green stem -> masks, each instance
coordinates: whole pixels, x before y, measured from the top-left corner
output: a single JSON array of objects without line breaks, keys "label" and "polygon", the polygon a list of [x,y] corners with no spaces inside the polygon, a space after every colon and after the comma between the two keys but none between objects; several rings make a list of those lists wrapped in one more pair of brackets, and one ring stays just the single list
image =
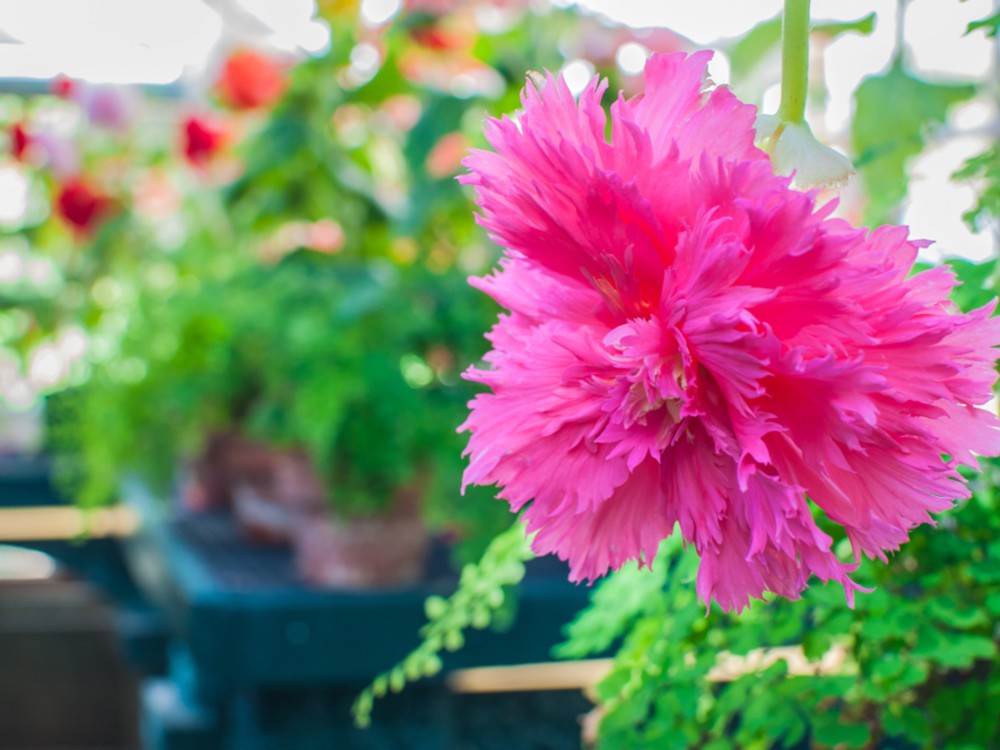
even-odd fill
[{"label": "green stem", "polygon": [[808,75],[810,8],[810,0],[785,0],[782,27],[782,64],[781,97],[779,116],[785,122],[799,123],[804,121],[805,107],[807,95]]}]

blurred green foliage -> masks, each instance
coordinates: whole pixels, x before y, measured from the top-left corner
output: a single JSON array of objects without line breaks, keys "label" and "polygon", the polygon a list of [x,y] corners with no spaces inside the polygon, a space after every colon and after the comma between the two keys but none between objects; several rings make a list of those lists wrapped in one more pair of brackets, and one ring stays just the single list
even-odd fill
[{"label": "blurred green foliage", "polygon": [[907,194],[908,182],[907,168],[910,160],[924,150],[929,129],[946,121],[950,108],[971,98],[976,92],[976,87],[970,84],[931,83],[914,76],[905,69],[901,59],[897,59],[885,75],[871,76],[863,80],[854,93],[855,109],[851,134],[856,166],[865,185],[866,196],[865,222],[872,226],[896,220],[895,211]]},{"label": "blurred green foliage", "polygon": [[[495,303],[466,284],[467,274],[484,272],[496,256],[474,219],[467,193],[454,179],[468,146],[482,143],[482,113],[512,110],[527,70],[560,67],[559,37],[577,21],[570,11],[549,10],[540,24],[530,13],[486,33],[471,23],[472,14],[439,17],[404,13],[374,36],[349,13],[333,19],[330,52],[293,67],[283,99],[243,125],[248,135],[232,147],[240,168],[234,179],[212,180],[202,174],[184,182],[172,217],[180,236],[139,250],[132,236],[120,240],[133,251],[130,269],[104,269],[120,291],[110,308],[116,326],[94,350],[80,384],[52,404],[53,435],[60,450],[63,482],[83,505],[99,504],[114,497],[122,473],[136,472],[167,495],[180,467],[199,458],[214,435],[236,434],[278,447],[305,449],[327,487],[333,511],[347,516],[387,510],[400,490],[418,483],[425,488],[424,514],[431,527],[466,540],[459,558],[478,555],[492,535],[510,522],[507,510],[486,487],[460,494],[464,437],[456,432],[474,389],[460,374],[486,350],[484,335],[498,315]],[[379,60],[373,67],[354,64],[358,48]],[[110,236],[123,237],[120,229],[107,225]]]},{"label": "blurred green foliage", "polygon": [[[737,84],[752,74],[757,67],[769,54],[778,52],[781,40],[782,16],[778,15],[753,27],[749,32],[735,40],[729,47],[728,53],[732,70],[733,81]],[[826,41],[830,41],[845,33],[855,33],[868,36],[874,31],[876,14],[871,12],[866,16],[850,21],[814,22],[810,27],[810,36]]]},{"label": "blurred green foliage", "polygon": [[485,348],[482,332],[496,314],[490,303],[468,287],[462,274],[433,275],[418,266],[404,272],[390,264],[360,265],[301,250],[271,268],[253,267],[231,277],[200,282],[163,296],[145,295],[132,313],[117,356],[96,368],[91,380],[71,395],[75,417],[64,425],[78,446],[86,478],[79,492],[83,503],[97,503],[112,494],[122,470],[138,471],[166,491],[179,461],[196,455],[210,435],[233,430],[278,446],[305,446],[324,478],[336,489],[338,513],[384,509],[396,489],[412,482],[424,467],[429,467],[434,490],[447,506],[437,508],[439,519],[468,517],[468,510],[490,511],[471,497],[459,502],[462,438],[456,432],[472,390],[459,374]]},{"label": "blurred green foliage", "polygon": [[[601,719],[598,748],[880,748],[988,748],[1000,734],[1000,714],[990,709],[1000,697],[997,621],[1000,610],[1000,510],[997,491],[1000,467],[992,462],[974,484],[976,496],[940,519],[938,528],[920,526],[889,564],[864,564],[854,577],[874,592],[857,594],[855,610],[847,609],[840,588],[811,586],[799,601],[760,601],[739,617],[709,612],[696,600],[694,582],[698,558],[669,539],[649,572],[630,567],[613,574],[595,590],[592,607],[570,626],[559,656],[576,658],[602,652],[620,641],[612,671],[597,687]],[[715,677],[713,670],[725,655],[758,656],[760,649],[800,645],[803,656],[815,665],[826,657],[825,670],[789,672],[787,659],[748,662],[750,668]]]},{"label": "blurred green foliage", "polygon": [[465,633],[469,628],[483,630],[495,622],[508,600],[511,588],[524,580],[525,562],[533,558],[526,532],[519,521],[507,530],[495,536],[477,563],[468,563],[463,567],[456,590],[446,599],[433,595],[424,602],[428,622],[420,631],[421,643],[397,665],[376,677],[358,696],[352,708],[355,722],[360,727],[369,726],[375,701],[390,692],[398,693],[409,683],[438,674],[442,668],[441,653],[461,650],[465,641]]}]

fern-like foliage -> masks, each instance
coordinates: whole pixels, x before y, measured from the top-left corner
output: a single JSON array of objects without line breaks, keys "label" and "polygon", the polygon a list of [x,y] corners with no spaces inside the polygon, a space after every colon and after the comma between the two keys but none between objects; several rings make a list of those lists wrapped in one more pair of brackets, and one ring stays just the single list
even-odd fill
[{"label": "fern-like foliage", "polygon": [[669,574],[676,564],[682,545],[679,535],[674,534],[661,544],[655,563],[648,569],[640,569],[635,562],[629,562],[619,570],[612,573],[595,587],[591,595],[591,605],[563,630],[568,639],[554,648],[555,657],[567,659],[580,659],[605,652],[632,627],[635,621],[661,606],[660,600]]},{"label": "fern-like foliage", "polygon": [[399,693],[407,683],[437,674],[442,668],[442,651],[456,651],[464,645],[464,633],[468,628],[483,629],[491,624],[506,602],[510,587],[520,584],[525,574],[525,562],[533,558],[529,537],[519,521],[492,540],[478,563],[464,565],[455,593],[448,598],[433,595],[424,602],[428,622],[420,631],[422,642],[397,665],[376,677],[372,683],[359,694],[352,708],[355,723],[360,727],[369,726],[375,700],[390,692]]}]

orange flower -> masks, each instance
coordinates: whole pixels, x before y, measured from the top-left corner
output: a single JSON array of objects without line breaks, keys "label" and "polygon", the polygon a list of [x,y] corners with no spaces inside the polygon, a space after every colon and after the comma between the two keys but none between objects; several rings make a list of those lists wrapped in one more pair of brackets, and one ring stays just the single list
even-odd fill
[{"label": "orange flower", "polygon": [[252,109],[271,105],[281,98],[286,88],[286,78],[284,68],[273,60],[255,51],[243,49],[235,51],[225,63],[218,86],[221,97],[228,105],[238,109]]}]

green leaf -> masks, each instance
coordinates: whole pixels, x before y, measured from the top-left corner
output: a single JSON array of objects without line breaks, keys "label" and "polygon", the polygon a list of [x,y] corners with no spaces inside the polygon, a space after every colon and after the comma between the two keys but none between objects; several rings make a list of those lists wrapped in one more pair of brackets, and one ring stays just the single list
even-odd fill
[{"label": "green leaf", "polygon": [[972,97],[977,89],[973,85],[931,83],[908,74],[897,61],[887,74],[865,78],[855,92],[855,115],[852,126],[852,142],[856,164],[864,181],[869,201],[865,217],[866,223],[879,224],[891,221],[893,211],[904,198],[908,190],[907,165],[911,158],[923,151],[929,127],[944,123],[951,107]]},{"label": "green leaf", "polygon": [[429,621],[421,631],[423,641],[397,665],[387,672],[380,675],[358,695],[351,710],[357,727],[368,726],[375,698],[383,696],[387,686],[393,692],[401,691],[407,682],[435,674],[441,669],[440,653],[441,649],[456,650],[465,642],[461,631],[468,627],[486,627],[499,606],[505,603],[490,594],[497,590],[504,591],[520,582],[524,572],[523,562],[533,557],[528,536],[521,523],[517,522],[506,531],[496,536],[487,548],[478,564],[467,564],[463,569],[457,590],[447,599],[432,597],[424,604]]},{"label": "green leaf", "polygon": [[938,621],[956,629],[965,630],[973,629],[988,623],[989,619],[984,611],[974,608],[963,608],[955,597],[948,595],[936,597],[927,602],[926,608],[927,614]]},{"label": "green leaf", "polygon": [[[952,297],[963,311],[968,311],[981,307],[989,302],[997,293],[997,281],[996,272],[998,263],[994,260],[977,263],[962,259],[948,259],[947,263],[954,271],[961,284],[952,291]],[[996,176],[1000,179],[1000,173]]]},{"label": "green leaf", "polygon": [[1000,582],[1000,564],[995,560],[990,559],[971,564],[968,569],[970,576],[976,581],[980,583],[988,584]]},{"label": "green leaf", "polygon": [[424,604],[425,614],[428,620],[434,620],[439,619],[446,613],[447,603],[442,597],[433,595],[428,597]]},{"label": "green leaf", "polygon": [[988,612],[994,615],[1000,615],[1000,591],[993,591],[988,594],[985,600],[985,606]]},{"label": "green leaf", "polygon": [[[728,52],[730,59],[733,80],[737,82],[748,77],[755,67],[773,50],[780,46],[782,17],[779,15],[760,23],[736,41],[730,48]],[[851,21],[833,21],[817,23],[812,26],[811,33],[831,39],[848,32],[870,35],[874,28],[875,12]]]},{"label": "green leaf", "polygon": [[815,722],[813,729],[815,740],[822,745],[834,747],[857,748],[863,747],[868,743],[870,736],[870,729],[865,725],[843,724],[826,715],[822,715],[824,720]]},{"label": "green leaf", "polygon": [[996,37],[1000,26],[1000,12],[999,12],[985,18],[975,21],[969,23],[965,33],[968,34],[980,29],[984,29],[988,37]]},{"label": "green leaf", "polygon": [[927,720],[921,711],[909,706],[900,707],[896,705],[883,712],[882,718],[883,726],[887,735],[891,737],[903,737],[922,746],[930,733]]},{"label": "green leaf", "polygon": [[872,668],[872,677],[877,680],[888,681],[902,673],[906,666],[904,661],[898,653],[887,653],[882,655]]},{"label": "green leaf", "polygon": [[857,33],[865,36],[873,34],[876,15],[873,11],[872,13],[852,21],[838,22],[827,22],[815,24],[812,28],[812,33],[824,36],[830,39],[834,38],[844,33]]},{"label": "green leaf", "polygon": [[553,650],[559,658],[580,658],[605,651],[627,628],[636,618],[658,602],[675,554],[681,545],[677,534],[664,542],[651,569],[639,569],[635,563],[630,563],[601,582],[591,597],[591,606],[582,612],[564,631],[568,639]]},{"label": "green leaf", "polygon": [[912,630],[912,615],[902,608],[897,608],[882,616],[876,617],[870,617],[862,622],[861,633],[866,640],[883,641],[895,638],[901,638]]},{"label": "green leaf", "polygon": [[945,635],[929,622],[925,622],[920,625],[916,644],[910,653],[916,657],[920,657],[933,658],[943,644],[945,639]]},{"label": "green leaf", "polygon": [[928,654],[928,658],[946,667],[963,668],[970,667],[976,661],[982,659],[986,660],[994,658],[997,653],[997,644],[990,638],[984,636],[956,633],[952,633],[943,639],[933,654]]},{"label": "green leaf", "polygon": [[746,78],[770,51],[778,47],[781,37],[781,16],[779,15],[757,25],[737,41],[729,51],[733,81],[737,81]]}]

